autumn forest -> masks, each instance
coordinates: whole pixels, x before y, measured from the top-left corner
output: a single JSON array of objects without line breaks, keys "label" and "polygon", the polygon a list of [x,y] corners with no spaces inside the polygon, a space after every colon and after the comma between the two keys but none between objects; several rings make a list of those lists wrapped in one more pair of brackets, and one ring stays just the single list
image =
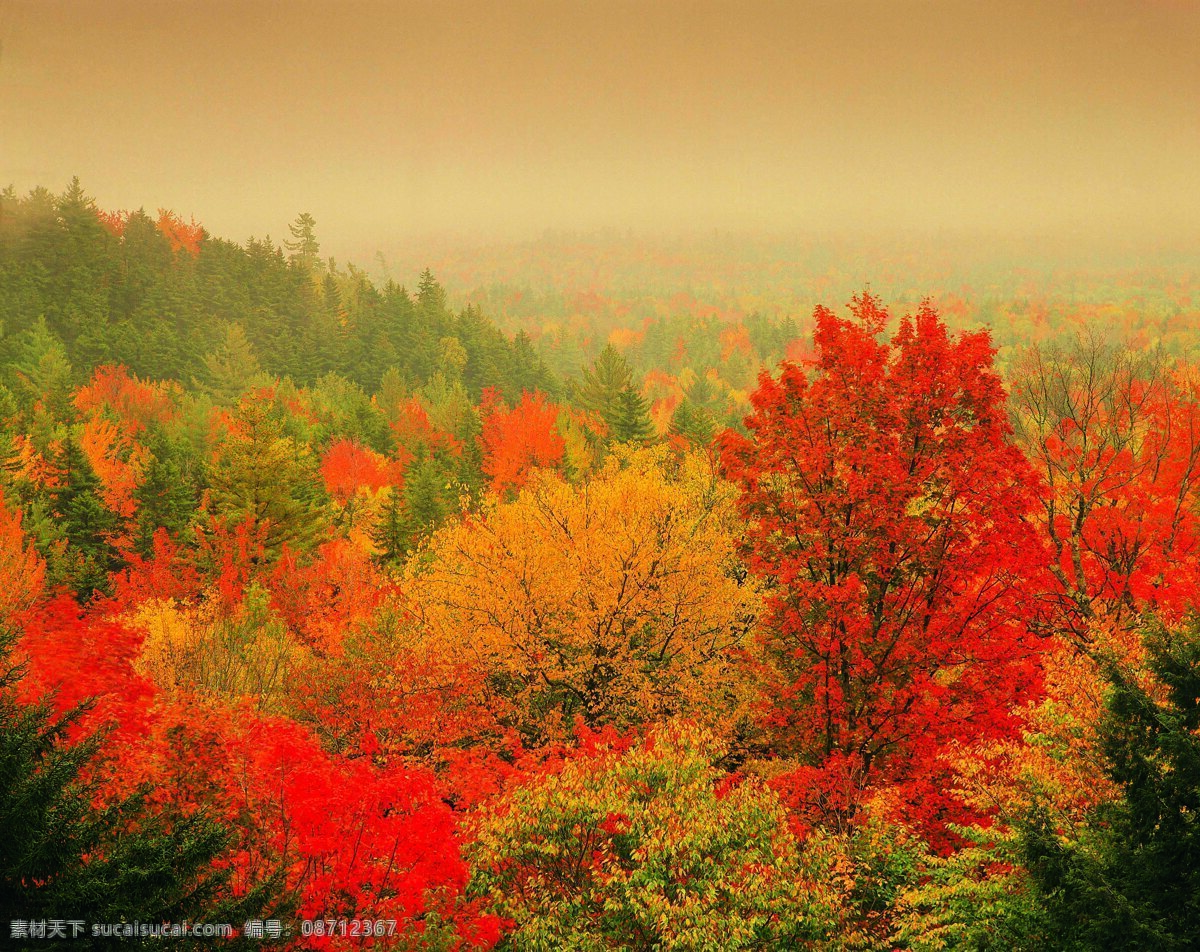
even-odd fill
[{"label": "autumn forest", "polygon": [[[847,247],[740,250],[757,295],[694,291],[716,265],[707,253],[613,244],[601,270],[577,280],[538,281],[584,250],[565,236],[480,262],[488,279],[451,260],[404,283],[323,257],[315,218],[300,214],[283,240],[228,241],[173,212],[105,210],[75,180],[62,192],[0,193],[0,928],[50,921],[235,923],[214,948],[534,949],[1192,949],[1200,940],[1200,400],[1200,289],[1194,269],[1111,269],[1101,274],[979,272],[955,286],[892,261],[869,288],[846,286]],[[110,947],[85,934],[71,948]]]}]

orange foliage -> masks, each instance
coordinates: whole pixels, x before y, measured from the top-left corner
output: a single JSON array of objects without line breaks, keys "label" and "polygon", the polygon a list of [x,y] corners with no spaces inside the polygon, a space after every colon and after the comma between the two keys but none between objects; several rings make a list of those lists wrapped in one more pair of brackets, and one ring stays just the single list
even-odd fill
[{"label": "orange foliage", "polygon": [[320,470],[327,492],[340,505],[345,506],[361,488],[374,492],[387,485],[400,486],[403,479],[402,468],[371,450],[345,438],[334,441],[322,457]]},{"label": "orange foliage", "polygon": [[485,390],[482,408],[483,420],[480,441],[484,453],[483,472],[490,478],[492,491],[499,494],[524,487],[533,468],[556,468],[564,458],[565,442],[557,429],[559,407],[547,402],[543,394],[524,392],[520,404],[508,410],[493,389]]},{"label": "orange foliage", "polygon": [[97,209],[97,216],[102,226],[115,237],[119,238],[123,236],[129,216],[129,212],[120,210],[109,212]]},{"label": "orange foliage", "polygon": [[[961,798],[978,812],[1014,824],[1024,819],[1035,804],[1051,811],[1056,827],[1066,834],[1079,829],[1096,806],[1117,796],[1098,739],[1098,728],[1105,711],[1108,682],[1093,656],[1065,639],[1055,638],[1049,643],[1043,657],[1045,697],[1016,711],[1022,732],[1016,737],[994,740],[981,740],[947,750]],[[1099,624],[1092,629],[1092,651],[1101,651],[1134,673],[1152,693],[1156,691],[1144,671],[1145,649],[1138,634],[1121,625]]]},{"label": "orange foliage", "polygon": [[721,331],[719,337],[721,345],[721,361],[727,361],[735,353],[740,353],[750,357],[754,351],[746,327],[740,323],[735,326]]},{"label": "orange foliage", "polygon": [[173,252],[184,250],[194,257],[199,254],[200,244],[205,235],[204,229],[192,218],[188,224],[176,213],[169,210],[160,208],[156,226],[159,231],[169,242]]},{"label": "orange foliage", "polygon": [[303,643],[326,654],[339,652],[347,633],[370,618],[393,588],[363,550],[340,537],[321,543],[311,561],[300,563],[295,552],[285,549],[271,574],[272,605]]},{"label": "orange foliage", "polygon": [[[129,433],[103,417],[95,416],[85,422],[80,439],[80,448],[101,483],[100,496],[106,507],[125,521],[132,519],[136,509],[134,495],[141,480],[149,455],[147,449],[132,440]],[[128,539],[122,535],[109,541],[122,548],[128,548]]]},{"label": "orange foliage", "polygon": [[422,453],[433,453],[442,449],[454,456],[461,456],[462,444],[450,434],[438,429],[429,418],[428,414],[418,399],[411,398],[399,407],[398,419],[391,425],[399,444],[397,458],[404,465]]},{"label": "orange foliage", "polygon": [[[37,448],[32,438],[25,434],[17,433],[12,437],[13,453],[9,462],[11,471],[15,479],[27,483],[34,489],[52,489],[61,485],[62,472]],[[49,447],[53,450],[58,448],[57,441],[52,441]]]},{"label": "orange foliage", "polygon": [[645,335],[644,331],[640,331],[630,328],[616,328],[608,335],[608,342],[618,349],[623,351],[637,345],[641,344],[644,339]]},{"label": "orange foliage", "polygon": [[164,425],[177,418],[177,387],[169,383],[144,381],[129,373],[123,365],[104,365],[96,368],[88,384],[76,391],[74,398],[75,408],[84,414],[93,415],[106,411],[115,416],[123,431],[134,437],[153,424]]},{"label": "orange foliage", "polygon": [[26,543],[21,527],[22,517],[20,511],[9,510],[0,491],[0,624],[4,624],[15,613],[28,608],[41,596],[45,575],[45,564],[32,546]]},{"label": "orange foliage", "polygon": [[126,568],[113,578],[114,592],[113,601],[119,610],[130,610],[143,602],[155,599],[187,601],[198,597],[205,584],[192,553],[186,550],[170,537],[166,529],[160,527],[153,535],[151,556],[147,558],[136,552],[126,553]]},{"label": "orange foliage", "polygon": [[677,394],[673,394],[654,401],[650,409],[650,417],[659,435],[667,434],[675,412],[681,401],[681,397]]}]

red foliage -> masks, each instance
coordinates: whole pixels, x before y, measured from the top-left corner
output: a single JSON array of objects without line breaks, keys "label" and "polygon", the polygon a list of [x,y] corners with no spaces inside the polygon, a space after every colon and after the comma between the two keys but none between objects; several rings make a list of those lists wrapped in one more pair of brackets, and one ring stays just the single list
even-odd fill
[{"label": "red foliage", "polygon": [[1200,384],[1192,374],[1167,365],[1159,355],[1128,350],[1109,353],[1090,345],[1055,361],[1034,353],[1020,363],[1013,398],[1024,421],[1029,454],[1043,477],[1044,526],[1050,541],[1060,623],[1088,641],[1088,628],[1097,614],[1119,623],[1134,621],[1141,612],[1154,611],[1170,622],[1193,608],[1200,585]]},{"label": "red foliage", "polygon": [[482,408],[483,420],[480,441],[484,453],[483,472],[490,478],[492,491],[499,493],[519,489],[525,484],[532,469],[556,467],[561,463],[566,444],[557,429],[558,407],[547,402],[543,394],[524,392],[520,403],[511,410],[507,409],[494,390],[490,388],[484,394]]},{"label": "red foliage", "polygon": [[89,383],[77,391],[74,396],[75,407],[83,414],[92,414],[108,411],[129,436],[136,436],[152,424],[166,424],[176,417],[176,407],[168,384],[144,381],[129,373],[123,365],[104,365],[96,368]]},{"label": "red foliage", "polygon": [[188,224],[178,214],[169,210],[160,208],[156,226],[159,231],[169,242],[173,252],[184,250],[194,257],[199,254],[200,244],[205,235],[204,229],[192,218]]},{"label": "red foliage", "polygon": [[239,603],[248,584],[264,572],[266,560],[266,538],[268,527],[264,524],[256,524],[251,516],[231,527],[224,520],[212,519],[206,527],[196,527],[197,545],[195,556],[197,566],[212,584],[223,605],[230,609]]},{"label": "red foliage", "polygon": [[[419,933],[430,910],[453,925],[463,945],[487,949],[499,939],[499,922],[462,897],[469,871],[459,854],[455,816],[440,797],[440,788],[431,774],[398,763],[379,767],[368,758],[346,758],[327,753],[308,730],[285,718],[263,716],[248,706],[231,707],[179,693],[165,697],[132,669],[143,635],[94,611],[85,614],[68,596],[61,596],[22,615],[18,657],[28,665],[19,685],[19,700],[28,703],[49,695],[60,712],[90,698],[92,707],[73,727],[77,738],[108,724],[104,761],[99,764],[100,800],[122,796],[144,784],[152,789],[151,802],[186,810],[204,808],[236,832],[235,848],[219,862],[233,869],[235,885],[243,889],[282,869],[287,886],[298,896],[300,916],[397,919],[406,933]],[[309,948],[346,948],[353,940],[329,937],[299,940]]]},{"label": "red foliage", "polygon": [[387,485],[400,486],[403,479],[402,468],[396,463],[390,463],[378,454],[344,437],[332,443],[322,458],[320,470],[327,492],[340,505],[345,506],[361,488],[376,491]]},{"label": "red foliage", "polygon": [[[493,921],[460,898],[469,873],[457,849],[455,816],[441,800],[431,775],[396,765],[380,769],[367,758],[348,759],[327,754],[306,729],[284,718],[263,717],[246,708],[234,712],[186,700],[163,711],[151,745],[142,751],[147,773],[154,777],[159,794],[177,803],[203,805],[246,831],[229,863],[246,886],[282,868],[289,886],[300,894],[299,916],[311,918],[336,916],[398,919],[404,932],[420,931],[420,917],[433,908],[467,935],[483,935],[476,947],[489,947],[498,935]],[[310,948],[340,948],[356,944],[351,940],[325,937],[304,942]]]},{"label": "red foliage", "polygon": [[934,768],[938,754],[951,739],[994,735],[1010,728],[1010,710],[1038,687],[1037,657],[1023,621],[1028,614],[1021,590],[1039,562],[1041,547],[1027,518],[1036,504],[1035,479],[1021,453],[1010,444],[1003,389],[991,366],[993,352],[986,333],[966,334],[953,340],[929,305],[903,320],[889,347],[877,339],[890,317],[875,298],[865,294],[852,302],[853,320],[843,320],[823,307],[815,312],[816,357],[806,369],[784,362],[778,381],[764,372],[753,395],[748,438],[729,432],[722,437],[722,459],[728,475],[741,487],[740,507],[748,522],[749,568],[776,585],[769,598],[768,639],[783,678],[770,694],[778,747],[836,775],[812,788],[818,797],[831,798],[848,763],[865,778],[913,782]]},{"label": "red foliage", "polygon": [[368,555],[360,548],[340,537],[323,542],[310,560],[302,563],[296,553],[285,547],[271,574],[272,604],[292,631],[305,643],[327,654],[338,651],[347,632],[369,618],[394,588],[381,574]]},{"label": "red foliage", "polygon": [[147,731],[148,705],[154,694],[154,686],[131,669],[141,647],[144,634],[103,617],[98,611],[87,614],[67,595],[60,595],[20,615],[17,627],[22,633],[17,645],[19,654],[28,662],[27,671],[19,683],[19,699],[28,703],[50,695],[56,712],[63,712],[90,698],[95,700],[89,715],[75,725],[76,735],[89,733],[101,725],[116,725],[122,737],[139,736]]},{"label": "red foliage", "polygon": [[313,674],[297,680],[291,701],[301,719],[320,733],[330,747],[383,764],[400,763],[418,764],[436,773],[442,797],[459,808],[469,807],[498,791],[517,768],[513,765],[525,754],[515,732],[503,727],[490,706],[482,703],[485,673],[464,654],[447,656],[398,644],[370,626],[361,628],[340,653],[323,658]]}]

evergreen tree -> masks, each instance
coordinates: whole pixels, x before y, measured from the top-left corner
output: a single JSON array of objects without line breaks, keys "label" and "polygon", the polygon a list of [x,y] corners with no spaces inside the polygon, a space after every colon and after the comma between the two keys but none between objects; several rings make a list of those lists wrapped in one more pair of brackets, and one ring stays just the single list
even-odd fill
[{"label": "evergreen tree", "polygon": [[260,366],[251,344],[241,324],[233,323],[227,326],[222,344],[203,358],[206,375],[204,387],[218,404],[227,405],[234,403],[245,389],[252,378],[260,372]]},{"label": "evergreen tree", "polygon": [[50,501],[52,513],[68,544],[65,548],[51,547],[46,553],[53,577],[73,588],[80,597],[87,598],[96,592],[108,590],[109,573],[120,567],[119,558],[108,538],[120,527],[116,515],[106,508],[99,496],[100,482],[73,434],[68,434],[54,462],[60,474],[59,484],[51,491]]},{"label": "evergreen tree", "polygon": [[702,407],[698,406],[685,397],[676,409],[670,425],[670,432],[681,437],[698,446],[706,446],[710,444],[716,432],[716,424],[710,412]]},{"label": "evergreen tree", "polygon": [[153,537],[158,528],[162,528],[175,538],[188,530],[194,518],[198,502],[198,487],[195,475],[183,447],[173,445],[160,438],[152,446],[152,452],[141,483],[135,493],[137,508],[137,523],[134,541],[139,553],[149,556],[153,548]]},{"label": "evergreen tree", "polygon": [[210,472],[210,501],[216,514],[234,525],[250,518],[255,524],[267,526],[266,543],[269,551],[276,554],[285,543],[294,548],[304,548],[315,542],[324,523],[322,500],[318,495],[320,483],[315,464],[308,447],[285,435],[281,425],[263,401],[245,399],[239,406],[234,431],[228,435]]},{"label": "evergreen tree", "polygon": [[1108,773],[1122,793],[1119,799],[1096,810],[1080,843],[1065,846],[1048,814],[1034,817],[1026,831],[1027,864],[1058,928],[1061,949],[1134,949],[1179,950],[1200,948],[1200,717],[1200,620],[1193,618],[1181,628],[1170,632],[1155,621],[1147,625],[1148,667],[1164,690],[1162,700],[1155,699],[1130,671],[1115,662],[1106,664],[1111,690],[1100,736]]},{"label": "evergreen tree", "polygon": [[299,215],[295,222],[289,225],[289,230],[293,240],[283,242],[289,253],[289,262],[295,266],[311,272],[316,270],[320,263],[318,242],[315,235],[316,221],[310,213],[304,212]]},{"label": "evergreen tree", "polygon": [[644,397],[632,387],[627,387],[618,394],[615,409],[609,422],[613,439],[621,442],[644,443],[654,438],[655,430],[649,415],[649,406]]},{"label": "evergreen tree", "polygon": [[612,427],[617,416],[622,393],[632,385],[632,370],[623,356],[611,345],[607,345],[590,367],[584,369],[582,381],[576,386],[576,402],[585,409],[597,412]]},{"label": "evergreen tree", "polygon": [[697,376],[690,386],[686,388],[684,395],[688,401],[698,408],[711,412],[715,409],[720,397],[718,390],[705,373]]},{"label": "evergreen tree", "polygon": [[444,317],[446,310],[446,294],[444,288],[434,277],[430,269],[425,269],[422,273],[419,280],[416,301],[416,308],[425,319],[439,320]]},{"label": "evergreen tree", "polygon": [[388,491],[388,498],[380,519],[373,529],[371,536],[373,542],[379,550],[378,560],[386,565],[398,565],[403,563],[408,553],[411,534],[402,491],[392,486]]},{"label": "evergreen tree", "polygon": [[442,468],[433,457],[427,457],[411,466],[404,488],[405,508],[413,537],[422,532],[430,532],[440,524],[449,510],[446,494],[446,478]]},{"label": "evergreen tree", "polygon": [[74,374],[63,343],[49,328],[44,318],[39,318],[27,331],[17,337],[10,351],[10,362],[5,369],[14,386],[14,391],[23,407],[33,408],[39,406],[43,414],[56,421],[66,421],[72,417],[71,394]]}]

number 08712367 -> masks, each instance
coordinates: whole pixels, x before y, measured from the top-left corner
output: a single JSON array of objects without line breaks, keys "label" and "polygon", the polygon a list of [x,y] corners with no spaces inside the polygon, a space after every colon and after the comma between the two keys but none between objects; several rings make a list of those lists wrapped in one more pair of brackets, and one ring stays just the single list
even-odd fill
[{"label": "number 08712367", "polygon": [[397,927],[397,919],[306,919],[301,921],[301,935],[306,936],[318,936],[377,937],[394,935]]}]

